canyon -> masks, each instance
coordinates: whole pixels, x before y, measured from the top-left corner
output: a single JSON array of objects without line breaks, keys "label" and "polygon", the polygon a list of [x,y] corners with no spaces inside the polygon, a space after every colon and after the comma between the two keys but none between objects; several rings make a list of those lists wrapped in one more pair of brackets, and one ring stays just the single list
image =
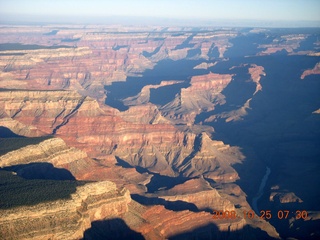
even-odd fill
[{"label": "canyon", "polygon": [[[320,196],[317,189],[319,168],[317,146],[320,133],[319,124],[319,44],[317,30],[264,29],[257,32],[253,29],[221,28],[126,27],[95,25],[78,26],[74,25],[0,27],[0,157],[1,195],[7,196],[0,204],[0,236],[4,239],[109,239],[111,232],[116,239],[190,239],[194,238],[217,239],[274,239],[305,236],[315,240],[320,234],[314,226],[319,220],[320,210],[315,200]],[[309,216],[303,221],[294,218],[283,220],[262,218],[257,210],[282,210],[289,208],[293,211],[305,209]],[[272,172],[253,210],[251,205],[267,167]],[[236,212],[237,218],[214,219],[214,211]],[[40,196],[51,184],[55,190],[61,186],[61,192]],[[256,211],[254,218],[248,218],[243,212]],[[20,186],[26,186],[20,194],[23,200],[17,201]],[[35,193],[34,188],[40,192],[27,201],[29,194]],[[302,188],[307,183],[309,190]],[[301,182],[297,183],[297,173]]]}]

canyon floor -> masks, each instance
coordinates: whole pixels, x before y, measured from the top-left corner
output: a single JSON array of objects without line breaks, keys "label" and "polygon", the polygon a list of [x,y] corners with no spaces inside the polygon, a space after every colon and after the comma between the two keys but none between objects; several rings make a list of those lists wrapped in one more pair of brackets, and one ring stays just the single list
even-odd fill
[{"label": "canyon floor", "polygon": [[320,114],[320,30],[316,28],[273,29],[269,28],[154,27],[135,27],[92,25],[0,25],[0,239],[319,239],[320,207]]}]

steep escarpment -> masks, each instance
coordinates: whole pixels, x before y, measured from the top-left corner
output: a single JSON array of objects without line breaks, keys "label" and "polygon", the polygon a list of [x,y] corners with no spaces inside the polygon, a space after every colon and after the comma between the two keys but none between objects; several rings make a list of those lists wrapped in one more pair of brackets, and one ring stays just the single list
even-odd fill
[{"label": "steep escarpment", "polygon": [[[104,239],[105,235],[143,237],[150,239],[222,238],[265,239],[279,236],[273,226],[286,226],[288,230],[312,225],[318,214],[318,180],[312,178],[318,174],[317,159],[319,104],[317,75],[319,66],[317,57],[319,42],[315,30],[285,29],[186,28],[95,26],[69,26],[56,26],[1,28],[0,51],[0,138],[0,174],[5,172],[15,190],[13,195],[4,195],[6,199],[19,200],[15,206],[0,201],[5,218],[2,229],[16,238],[23,238],[25,234],[39,238],[66,238],[66,234],[79,238]],[[272,210],[274,219],[277,211],[290,205],[292,210],[305,209],[311,214],[302,224],[296,220],[266,221],[256,213],[252,219],[243,213],[252,211],[251,204],[266,166],[272,169],[264,193],[257,204],[259,209]],[[235,219],[213,219],[212,213],[223,210],[235,211],[239,217]],[[19,194],[20,188],[36,194],[36,202],[26,194]],[[117,187],[105,185],[106,181],[112,181]],[[317,234],[316,230],[311,230],[309,236]],[[286,233],[285,237],[301,237]],[[49,196],[41,200],[42,192]],[[130,191],[132,199],[123,187]],[[14,223],[8,220],[13,215]],[[52,189],[51,194],[43,190]],[[61,203],[63,211],[58,210]]]},{"label": "steep escarpment", "polygon": [[287,34],[289,35],[284,35],[277,37],[273,39],[272,43],[260,45],[259,48],[261,48],[266,49],[257,54],[261,55],[264,55],[273,54],[277,52],[284,51],[288,53],[292,53],[296,51],[299,47],[302,41],[304,41],[308,36],[308,34]]},{"label": "steep escarpment", "polygon": [[190,180],[189,180],[182,184],[179,184],[172,188],[168,190],[157,191],[157,195],[162,199],[172,202],[177,201],[181,201],[194,204],[198,210],[212,211],[214,210],[231,211],[235,210],[234,204],[227,199],[222,197],[216,189],[211,187],[208,182],[201,178],[195,178]]},{"label": "steep escarpment", "polygon": [[[59,91],[59,97],[55,97],[56,91],[15,91],[2,91],[4,100],[2,103],[4,107],[3,113],[4,119],[11,119],[27,124],[32,123],[40,131],[49,133],[53,132],[72,146],[76,146],[87,152],[94,160],[88,158],[86,153],[73,147],[67,147],[61,139],[49,139],[35,146],[31,145],[8,153],[1,157],[2,168],[12,165],[30,164],[47,162],[52,164],[56,167],[66,167],[77,179],[92,180],[99,180],[110,179],[119,184],[127,186],[134,192],[143,195],[148,189],[148,185],[152,180],[154,173],[160,173],[169,176],[175,176],[179,174],[189,178],[200,176],[222,183],[234,181],[239,177],[231,165],[242,160],[242,156],[237,148],[226,145],[222,142],[211,140],[206,133],[196,134],[179,130],[167,122],[161,123],[147,121],[143,123],[142,118],[132,122],[125,121],[126,113],[102,107],[95,101],[88,97],[84,97],[76,93],[67,91]],[[228,209],[234,209],[234,204],[211,189],[204,194],[195,192],[184,194],[182,190],[177,195],[180,199],[162,199],[166,201],[181,201],[192,204],[198,204],[200,210],[206,207]],[[170,220],[162,223],[164,236],[170,236],[181,233],[169,231],[167,223],[171,223],[180,220],[184,230],[193,226],[202,226],[212,216],[208,213],[196,213],[202,224],[194,225],[194,213],[187,212],[181,213],[169,212],[162,207],[158,217],[171,215]],[[135,171],[131,166],[139,166],[150,172],[141,174]],[[222,230],[230,227],[230,221],[219,222]],[[144,110],[142,106],[136,108],[149,112],[157,109],[150,105]],[[234,229],[242,228],[243,224],[235,222]],[[148,216],[139,216],[142,219],[153,219]],[[139,225],[142,229],[149,225],[145,224]],[[35,117],[34,112],[42,113]],[[213,202],[220,198],[219,204]],[[44,232],[38,236],[46,236]],[[125,168],[115,165],[122,164]],[[55,107],[61,107],[57,112]],[[21,168],[19,174],[24,174]],[[149,230],[153,235],[155,230]],[[151,225],[153,224],[153,220],[149,220]],[[46,125],[50,122],[50,128]],[[51,124],[56,122],[60,125]],[[129,167],[122,162],[128,163]],[[162,115],[158,112],[158,116]]]},{"label": "steep escarpment", "polygon": [[270,239],[275,239],[279,237],[271,226],[267,231],[256,231],[243,218],[229,219],[214,219],[212,214],[203,211],[199,212],[196,212],[188,210],[182,210],[177,212],[171,211],[162,206],[158,205],[150,207],[141,205],[134,201],[129,204],[129,211],[124,216],[125,222],[138,232],[142,232],[145,239],[193,239],[199,237],[207,239],[228,239],[239,238],[253,239],[257,238]]},{"label": "steep escarpment", "polygon": [[[23,123],[29,126],[38,126],[38,130],[41,129],[41,131],[47,134],[53,133],[67,122],[70,117],[77,111],[80,106],[88,109],[87,114],[92,116],[98,114],[92,111],[96,110],[99,111],[97,101],[89,97],[85,97],[73,91],[45,91],[5,90],[0,92],[1,103],[0,118],[12,118],[18,121],[23,118]],[[95,105],[94,110],[90,111],[88,108]]]},{"label": "steep escarpment", "polygon": [[[183,234],[190,228],[200,228],[205,230],[195,230],[192,234],[212,234],[216,236],[239,235],[253,234],[251,230],[244,230],[246,223],[243,218],[231,220],[214,220],[209,212],[196,212],[188,210],[181,211],[169,210],[159,205],[147,207],[132,201],[127,190],[123,188],[118,189],[114,183],[104,181],[88,183],[84,182],[76,184],[76,188],[72,187],[67,195],[63,194],[61,199],[48,201],[34,204],[1,209],[0,232],[6,240],[12,238],[27,239],[42,239],[46,238],[59,239],[80,239],[84,233],[85,238],[92,236],[97,240],[102,235],[103,240],[104,229],[113,228],[118,229],[120,220],[126,227],[127,231],[135,231],[148,239],[162,239]],[[77,173],[74,166],[86,168],[96,171],[96,178],[102,173],[102,165],[106,169],[105,174],[109,172],[111,160],[101,159],[95,169],[93,163],[87,163],[83,167],[83,159],[86,155],[82,151],[69,147],[60,139],[51,138],[34,145],[29,145],[25,147],[8,153],[0,157],[1,167],[6,170],[12,166],[20,166],[38,163],[52,163],[56,167],[66,166],[73,173]],[[230,201],[223,197],[204,180],[191,180],[170,190],[159,198],[169,202],[179,202],[189,204],[195,204],[199,210],[215,209],[234,210],[234,205]],[[24,188],[27,192],[32,192],[29,188],[46,188],[48,180],[29,180],[28,188]],[[149,183],[145,177],[131,173],[131,177],[124,174],[129,182]],[[18,171],[13,168],[19,176],[27,176],[23,170],[28,171],[33,169],[21,167]],[[68,183],[55,180],[55,184],[61,184],[59,188],[65,188]],[[38,194],[44,192],[39,189],[36,198],[44,198]],[[169,227],[174,223],[180,227],[173,229]],[[20,187],[24,184],[26,180],[19,180]],[[117,172],[119,178],[122,171],[120,167]],[[56,190],[55,195],[59,196],[60,192]],[[267,233],[273,237],[272,230]],[[93,161],[86,157],[86,162]],[[12,185],[17,180],[8,182]],[[31,184],[41,184],[36,187]],[[7,172],[10,176],[14,173]],[[51,184],[51,190],[55,189]],[[20,191],[22,198],[24,193]],[[96,226],[96,222],[102,223]],[[18,179],[17,175],[12,176]]]},{"label": "steep escarpment", "polygon": [[1,209],[0,228],[1,239],[79,239],[83,237],[83,232],[91,226],[91,222],[113,216],[118,216],[128,211],[128,204],[131,199],[129,193],[126,189],[117,189],[114,183],[106,181],[104,182],[88,183],[83,186],[78,186],[75,193],[71,194],[70,199],[59,200],[51,202],[42,203],[32,206],[25,206],[12,209]]},{"label": "steep escarpment", "polygon": [[[270,236],[274,238],[278,238],[278,234],[272,225],[257,217],[250,219],[243,216],[243,212],[251,211],[251,209],[243,196],[242,190],[234,184],[217,184],[213,187],[208,182],[201,178],[197,179],[191,179],[168,190],[164,190],[157,192],[159,199],[165,199],[167,202],[167,207],[176,202],[184,203],[184,204],[189,203],[189,209],[196,209],[208,212],[223,211],[232,211],[236,212],[239,221],[244,221],[246,226],[258,226]],[[243,231],[244,226],[239,226],[234,229],[236,222],[231,222],[228,229],[225,228],[226,226],[224,222],[218,219],[215,223],[222,233],[224,232],[230,234],[232,237],[234,231]],[[244,229],[243,235],[246,231]]]},{"label": "steep escarpment", "polygon": [[45,133],[37,129],[35,126],[31,125],[27,125],[20,122],[9,117],[4,117],[4,115],[3,114],[1,119],[0,117],[0,126],[9,129],[14,133],[18,135],[29,137],[38,137],[46,135]]},{"label": "steep escarpment", "polygon": [[127,111],[121,112],[117,115],[119,116],[124,120],[129,122],[147,124],[170,124],[170,121],[164,117],[162,115],[157,106],[156,106],[152,104],[144,104],[142,105],[134,106],[130,107]]},{"label": "steep escarpment", "polygon": [[209,74],[197,76],[193,76],[190,82],[191,86],[187,88],[182,88],[180,93],[176,97],[173,101],[167,104],[160,109],[163,115],[178,122],[189,123],[194,121],[196,115],[204,111],[209,111],[214,109],[215,105],[223,103],[224,98],[221,92],[229,83],[232,79],[232,75],[228,74],[221,74],[209,73]]},{"label": "steep escarpment", "polygon": [[55,166],[65,165],[72,162],[76,161],[80,161],[87,158],[87,154],[79,149],[73,148],[68,147],[62,139],[57,138],[53,138],[43,141],[36,145],[30,145],[8,153],[4,155],[0,156],[0,167],[6,167],[14,165],[34,163],[40,163],[44,162],[51,163]]},{"label": "steep escarpment", "polygon": [[[104,95],[104,86],[119,81],[125,81],[128,76],[140,76],[146,69],[151,69],[160,61],[166,59],[178,60],[188,58],[197,59],[202,58],[206,59],[222,57],[224,52],[230,47],[229,39],[236,36],[236,32],[232,30],[224,30],[206,33],[186,31],[182,28],[178,28],[172,31],[163,31],[152,28],[143,28],[143,32],[137,32],[133,29],[124,30],[105,26],[97,29],[93,26],[88,26],[77,28],[71,26],[59,30],[48,27],[41,27],[35,26],[31,28],[27,27],[14,33],[10,28],[2,28],[0,32],[3,37],[0,41],[3,45],[0,56],[0,87],[6,88],[59,90],[63,89],[79,91],[81,93],[103,101]],[[50,31],[57,34],[46,34]],[[217,50],[218,54],[211,54]]]},{"label": "steep escarpment", "polygon": [[[221,89],[223,98],[219,103],[218,109],[214,109],[208,113],[200,114],[201,117],[206,115],[211,116],[203,120],[206,122],[213,122],[220,118],[225,119],[226,122],[242,120],[248,113],[251,108],[250,104],[252,100],[256,95],[260,91],[262,91],[261,78],[266,76],[266,73],[263,67],[256,64],[242,64],[238,66],[232,66],[229,70],[237,72],[237,74],[233,74],[233,81]],[[234,93],[239,86],[247,86],[243,92],[243,96],[239,97],[239,99],[231,95],[231,96],[227,93]],[[224,94],[228,95],[232,100],[231,104],[228,99]],[[241,73],[242,70],[248,73],[248,74]],[[241,97],[242,101],[238,101]],[[202,117],[198,118],[202,120]],[[238,83],[241,82],[241,84]]]},{"label": "steep escarpment", "polygon": [[[223,143],[211,150],[205,150],[205,148],[214,147],[214,144],[203,145],[201,149],[197,150],[197,142],[202,140],[194,134],[181,132],[170,124],[140,124],[127,122],[116,116],[107,116],[103,115],[90,118],[76,114],[73,118],[69,119],[68,123],[57,131],[57,134],[65,137],[63,138],[93,155],[112,154],[128,163],[132,166],[139,166],[151,171],[171,176],[174,176],[179,170],[189,176],[198,175],[206,172],[207,176],[216,179],[229,179],[228,175],[230,171],[226,169],[222,170],[223,166],[231,165],[239,160],[239,153],[231,156],[227,145],[225,149]],[[222,164],[214,163],[215,156],[221,157],[222,162],[224,157],[225,159],[231,159]],[[230,148],[231,152],[238,151],[236,148]],[[215,174],[210,175],[214,170]],[[235,178],[230,176],[230,180]],[[216,156],[213,152],[217,151]],[[230,154],[230,158],[226,156]],[[220,176],[221,174],[225,177]]]},{"label": "steep escarpment", "polygon": [[[67,146],[63,140],[58,138],[27,138],[19,137],[15,139],[9,138],[1,139],[1,153],[7,146],[8,152],[0,156],[0,191],[2,196],[0,206],[0,235],[2,239],[79,239],[83,237],[83,232],[91,226],[91,222],[119,216],[128,211],[128,204],[131,200],[129,191],[125,188],[118,188],[115,183],[108,181],[95,182],[91,181],[77,181],[73,175],[84,169],[94,161],[88,158],[86,153],[76,148]],[[15,146],[19,149],[14,150]]]},{"label": "steep escarpment", "polygon": [[[245,225],[245,221],[242,219],[236,219],[231,221],[219,220],[214,220],[211,214],[206,212],[198,212],[198,213],[186,210],[177,212],[169,211],[162,206],[156,206],[147,208],[132,201],[131,207],[131,211],[125,215],[125,219],[129,219],[132,214],[140,215],[142,219],[135,219],[135,228],[140,231],[145,233],[146,239],[165,239],[177,237],[184,234],[192,229],[194,233],[189,236],[184,236],[183,239],[191,239],[197,235],[208,236],[212,235],[216,237],[221,236],[232,235],[232,231],[242,230]],[[157,237],[149,230],[154,228],[154,231],[160,233]],[[149,225],[141,225],[141,220],[147,221]],[[200,230],[203,226],[204,230]],[[171,226],[177,226],[174,228]]]},{"label": "steep escarpment", "polygon": [[[56,134],[73,146],[83,149],[92,157],[107,155],[111,154],[127,162],[132,166],[139,166],[158,173],[173,176],[181,172],[186,176],[198,176],[203,174],[207,177],[219,181],[233,181],[238,177],[231,165],[241,160],[241,155],[237,149],[226,146],[221,142],[213,142],[206,134],[198,135],[178,130],[162,117],[160,113],[150,117],[144,116],[145,124],[140,118],[139,123],[126,121],[123,119],[130,117],[130,111],[121,113],[111,109],[100,107],[97,101],[89,97],[84,97],[74,92],[64,91],[12,91],[0,91],[1,103],[3,107],[2,115],[6,118],[10,117],[25,124],[33,125],[43,132]],[[150,112],[150,105],[144,109]]]},{"label": "steep escarpment", "polygon": [[124,99],[124,104],[128,106],[132,106],[144,104],[148,103],[150,100],[150,90],[152,89],[156,89],[160,87],[173,85],[176,84],[183,82],[181,81],[162,81],[160,84],[156,85],[147,85],[142,88],[140,92],[140,93],[135,96]]}]

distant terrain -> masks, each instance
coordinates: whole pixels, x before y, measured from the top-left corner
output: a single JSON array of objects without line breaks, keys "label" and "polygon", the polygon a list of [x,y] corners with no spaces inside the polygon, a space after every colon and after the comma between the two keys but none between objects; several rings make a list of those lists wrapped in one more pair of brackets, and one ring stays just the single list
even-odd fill
[{"label": "distant terrain", "polygon": [[92,25],[66,25],[16,26],[2,25],[0,31],[0,192],[0,239],[103,239],[185,239],[319,239],[320,207],[320,147],[320,28],[275,28],[135,27]]}]

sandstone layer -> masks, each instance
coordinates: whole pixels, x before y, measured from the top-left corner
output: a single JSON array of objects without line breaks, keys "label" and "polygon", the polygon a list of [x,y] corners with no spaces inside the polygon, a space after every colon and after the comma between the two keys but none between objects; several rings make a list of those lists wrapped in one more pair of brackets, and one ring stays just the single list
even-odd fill
[{"label": "sandstone layer", "polygon": [[[147,69],[152,69],[156,63],[164,59],[170,59],[177,60],[187,58],[189,51],[197,50],[202,53],[195,58],[203,57],[209,59],[209,50],[215,47],[219,48],[221,58],[225,50],[229,47],[228,38],[236,36],[235,32],[229,30],[204,34],[199,33],[193,34],[181,31],[181,29],[172,32],[154,32],[154,29],[145,29],[142,33],[118,30],[111,28],[98,27],[94,26],[82,28],[82,30],[69,26],[68,29],[52,30],[52,36],[46,27],[23,28],[23,32],[18,30],[16,38],[10,28],[1,28],[2,39],[0,43],[14,43],[9,49],[5,47],[0,56],[0,87],[6,88],[10,86],[13,88],[44,89],[52,90],[63,89],[76,90],[90,96],[100,99],[104,97],[104,86],[116,81],[125,81],[128,76],[139,76]],[[17,41],[27,46],[14,46]],[[26,32],[31,31],[34,37]],[[54,44],[54,49],[50,48]],[[190,47],[183,46],[190,45]]]},{"label": "sandstone layer", "polygon": [[[275,94],[261,101],[266,93],[277,93],[275,88],[268,86],[269,76],[273,76],[270,66],[260,59],[276,59],[277,54],[282,56],[315,58],[319,54],[316,47],[308,49],[308,41],[314,41],[315,35],[277,32],[271,29],[257,29],[170,27],[126,27],[97,25],[75,26],[21,26],[0,28],[0,128],[17,138],[0,139],[1,143],[15,145],[5,149],[1,148],[0,164],[1,170],[9,170],[21,177],[24,173],[23,167],[35,164],[49,164],[72,175],[80,185],[68,198],[9,209],[1,209],[0,228],[2,235],[14,238],[36,238],[70,239],[103,237],[105,225],[110,231],[120,223],[127,229],[134,231],[147,239],[186,238],[213,238],[230,239],[279,238],[278,232],[268,222],[258,217],[249,220],[243,216],[243,212],[252,210],[248,202],[257,184],[252,182],[252,174],[258,183],[260,170],[270,159],[264,158],[271,152],[262,147],[275,144],[267,141],[272,134],[283,129],[297,129],[297,122],[285,126],[279,113],[279,121],[268,125],[263,121],[274,116],[267,111],[259,114],[269,107],[284,101]],[[161,71],[160,78],[137,87],[133,94],[117,99],[127,110],[116,109],[105,104],[113,96],[108,87],[116,82],[129,83],[132,79],[137,81],[168,59],[170,63],[188,61],[194,63],[183,80],[178,74],[176,79]],[[276,191],[268,192],[273,204],[297,203],[309,202],[298,194],[281,188]],[[311,80],[298,82],[317,86],[309,75],[319,74],[318,64],[303,68],[297,76]],[[240,218],[214,220],[211,213],[218,210],[236,211]],[[171,89],[176,90],[165,104],[154,104],[154,92],[169,94]],[[284,157],[285,168],[297,173],[301,166],[298,157],[290,156],[296,165]],[[247,145],[261,144],[250,140],[250,136],[257,136],[263,143],[256,149],[266,151],[250,155]],[[314,124],[319,112],[318,107],[308,110],[311,116],[301,126]],[[276,133],[276,143],[283,136],[290,138],[299,136],[293,131],[292,135],[285,133]],[[285,89],[304,89],[293,80]],[[250,126],[243,132],[233,127],[236,122],[244,122],[239,128]],[[288,78],[279,76],[274,85],[282,87],[281,82]],[[220,141],[227,132],[232,131],[231,138]],[[249,180],[251,189],[242,188]],[[253,35],[258,38],[257,42],[250,42]],[[250,93],[246,92],[241,86],[249,87]],[[253,123],[261,120],[262,124],[258,126]],[[23,141],[35,143],[23,145]],[[312,175],[317,171],[310,167]],[[186,70],[181,67],[181,75]]]},{"label": "sandstone layer", "polygon": [[1,214],[0,223],[0,235],[2,239],[79,239],[83,237],[83,232],[90,227],[92,221],[103,219],[107,217],[118,216],[128,211],[128,204],[131,200],[129,192],[125,189],[117,189],[113,182],[105,182],[87,183],[86,185],[77,187],[77,191],[71,195],[70,199],[38,204],[30,207],[25,206],[7,210],[0,210]]},{"label": "sandstone layer", "polygon": [[48,134],[56,134],[72,145],[86,151],[90,157],[112,154],[124,160],[132,166],[138,166],[173,177],[178,172],[183,172],[185,176],[198,176],[202,174],[217,181],[235,181],[237,175],[231,165],[241,160],[241,155],[236,148],[232,148],[222,142],[212,141],[205,133],[198,135],[182,132],[164,120],[160,113],[146,122],[134,123],[126,121],[116,111],[100,107],[97,101],[89,97],[84,97],[74,92],[64,91],[1,91],[0,95],[1,99],[0,103],[3,107],[2,116],[6,118],[10,117],[25,124],[36,126],[39,130]]}]

